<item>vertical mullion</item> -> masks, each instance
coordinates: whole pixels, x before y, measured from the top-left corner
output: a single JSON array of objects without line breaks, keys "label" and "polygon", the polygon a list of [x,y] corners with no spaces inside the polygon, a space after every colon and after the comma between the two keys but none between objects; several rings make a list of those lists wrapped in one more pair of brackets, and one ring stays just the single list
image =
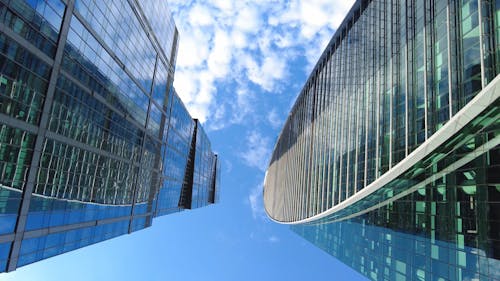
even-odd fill
[{"label": "vertical mullion", "polygon": [[[375,120],[376,124],[375,143],[375,175],[374,180],[378,178],[378,174],[380,163],[380,153],[379,149],[380,135],[380,97],[381,93],[380,86],[381,82],[380,73],[380,52],[375,55],[374,67],[375,73],[376,89],[374,89],[376,101],[375,108],[375,115],[376,113]],[[381,41],[380,37],[383,32],[380,27],[381,26],[380,21],[381,21],[380,10],[381,10],[377,2],[375,2],[375,31],[374,33],[377,41]]]},{"label": "vertical mullion", "polygon": [[[368,158],[369,148],[368,144],[369,126],[370,125],[369,120],[371,120],[370,115],[369,96],[370,98],[370,88],[371,80],[370,82],[371,72],[372,45],[371,43],[373,40],[368,35],[365,49],[367,65],[366,73],[367,81],[364,87],[365,107],[366,114],[365,121],[365,156],[364,187],[366,187],[368,180]],[[369,34],[373,35],[372,30],[372,22],[373,18],[371,15],[373,8],[373,3],[367,9],[367,24],[368,28],[367,29]]]},{"label": "vertical mullion", "polygon": [[405,157],[407,157],[409,153],[409,98],[408,94],[409,88],[409,80],[411,77],[409,74],[409,69],[408,65],[410,53],[409,52],[410,45],[409,34],[409,28],[408,27],[409,25],[408,18],[409,20],[408,13],[409,15],[407,3],[405,1],[405,20],[406,20],[404,33],[406,33],[405,42],[406,45],[405,50],[405,62],[404,60],[405,68],[405,118],[404,116],[405,122]]},{"label": "vertical mullion", "polygon": [[334,189],[334,204],[339,203],[341,190],[340,189],[340,184],[339,180],[340,174],[340,161],[341,157],[340,144],[341,131],[340,130],[341,125],[340,114],[341,110],[340,101],[340,79],[341,65],[339,56],[340,50],[340,46],[337,45],[337,49],[334,55],[335,57],[335,63],[336,67],[334,81],[335,81],[334,100],[335,132],[334,149],[335,149],[333,182],[335,186]]},{"label": "vertical mullion", "polygon": [[[358,191],[357,184],[358,186],[358,164],[359,166],[358,158],[359,150],[360,126],[359,126],[361,110],[360,109],[360,95],[361,90],[360,89],[361,85],[359,72],[355,71],[354,73],[356,73],[352,83],[354,88],[356,92],[355,97],[356,95],[355,101],[354,112],[356,115],[355,126],[354,130],[355,130],[354,150],[355,148],[353,169],[354,171],[354,182],[353,186],[354,194]],[[361,53],[360,50],[361,40],[358,40],[355,50],[355,57],[354,66],[358,65],[361,61],[360,61],[359,57]],[[361,27],[359,22],[354,28],[356,39],[360,38],[358,32]]]},{"label": "vertical mullion", "polygon": [[428,82],[428,74],[427,76],[428,68],[427,62],[428,58],[428,53],[427,55],[428,47],[427,43],[428,39],[427,33],[428,7],[428,0],[423,1],[424,9],[423,42],[423,52],[424,62],[423,60],[424,66],[423,79],[424,79],[423,83],[424,99],[424,122],[425,132],[424,130],[425,140],[429,139],[428,138],[428,111],[429,113],[428,106],[428,86],[427,88]]},{"label": "vertical mullion", "polygon": [[302,102],[302,118],[303,122],[301,122],[302,128],[301,127],[302,151],[302,155],[301,159],[302,163],[302,185],[304,192],[303,191],[304,196],[303,203],[304,217],[307,217],[308,213],[309,195],[307,175],[307,152],[308,154],[307,145],[307,125],[308,121],[307,117],[308,107],[307,96],[304,94]]},{"label": "vertical mullion", "polygon": [[328,173],[327,158],[327,145],[326,138],[329,133],[327,126],[327,109],[328,107],[326,86],[328,77],[329,69],[329,62],[327,58],[323,65],[323,77],[321,83],[321,91],[322,95],[321,102],[321,127],[320,131],[321,137],[321,151],[320,149],[322,166],[321,171],[321,182],[322,196],[321,194],[323,200],[321,208],[321,212],[325,211],[328,207],[328,196],[329,192],[327,183],[328,183],[327,177]]},{"label": "vertical mullion", "polygon": [[329,70],[327,78],[328,82],[326,90],[327,90],[328,104],[327,108],[328,110],[326,115],[328,122],[327,148],[328,160],[327,186],[328,192],[328,207],[330,208],[334,206],[333,200],[334,188],[332,180],[333,170],[332,162],[333,152],[334,154],[332,139],[334,135],[333,116],[332,117],[334,107],[333,102],[333,95],[335,94],[332,90],[333,81],[334,77],[333,72],[333,51],[329,56],[328,67],[329,65]]},{"label": "vertical mullion", "polygon": [[446,18],[447,28],[447,39],[448,47],[447,51],[448,59],[448,84],[449,106],[449,119],[451,119],[453,115],[452,104],[453,99],[452,94],[452,66],[451,55],[452,57],[451,48],[451,42],[450,27],[451,29],[450,23],[451,19],[450,10],[450,4],[449,1],[446,7],[446,12],[447,20]]},{"label": "vertical mullion", "polygon": [[345,149],[344,148],[344,143],[345,124],[346,126],[345,117],[345,95],[343,79],[345,70],[344,57],[345,48],[344,41],[342,41],[338,50],[339,54],[340,66],[341,68],[339,72],[339,99],[340,111],[339,122],[340,120],[339,129],[339,158],[340,156],[339,165],[339,177],[338,181],[339,189],[339,203],[343,201],[342,194],[345,194],[345,186],[342,186],[342,182],[343,174],[343,166]]},{"label": "vertical mullion", "polygon": [[321,138],[319,133],[321,126],[321,117],[320,113],[321,97],[321,90],[320,85],[322,73],[324,71],[320,70],[315,80],[313,91],[315,97],[314,112],[315,123],[313,135],[314,161],[314,166],[315,172],[314,181],[314,185],[316,199],[315,210],[314,214],[319,214],[319,206],[321,206],[322,200],[321,196],[320,183],[319,184],[321,170],[320,161],[320,154],[319,152],[321,148],[320,143]]},{"label": "vertical mullion", "polygon": [[350,177],[351,179],[352,170],[350,169],[351,161],[351,154],[352,124],[354,112],[353,109],[353,102],[355,94],[354,90],[351,83],[353,74],[351,76],[352,70],[353,49],[351,43],[353,28],[351,28],[346,35],[345,41],[346,43],[346,73],[349,73],[351,75],[345,75],[345,83],[344,87],[345,91],[347,106],[346,105],[347,128],[346,149],[345,151],[347,159],[346,164],[346,186],[345,184],[346,194],[344,200],[348,198],[351,194],[350,195],[351,187],[350,189],[351,184]]},{"label": "vertical mullion", "polygon": [[482,88],[485,88],[487,84],[487,81],[485,73],[485,68],[484,57],[485,59],[484,52],[484,42],[483,27],[482,6],[482,0],[477,0],[478,2],[478,7],[479,27],[479,38],[480,42],[479,46],[480,54],[481,76],[481,84]]}]

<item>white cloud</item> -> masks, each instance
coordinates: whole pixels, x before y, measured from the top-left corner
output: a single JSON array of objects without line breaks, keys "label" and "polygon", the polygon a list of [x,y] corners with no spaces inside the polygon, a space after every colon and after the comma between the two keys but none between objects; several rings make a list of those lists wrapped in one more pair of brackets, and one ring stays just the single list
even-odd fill
[{"label": "white cloud", "polygon": [[232,55],[231,51],[233,47],[232,44],[231,39],[226,31],[218,28],[215,32],[213,39],[214,43],[208,58],[207,64],[210,75],[216,78],[224,78],[229,71],[229,65],[231,61]]},{"label": "white cloud", "polygon": [[264,57],[261,63],[256,62],[254,57],[250,56],[242,56],[241,58],[247,74],[250,81],[260,86],[264,90],[270,92],[274,90],[276,86],[274,85],[280,80],[285,77],[286,73],[285,69],[286,67],[286,58],[281,57],[277,54],[271,54],[268,56]]},{"label": "white cloud", "polygon": [[180,71],[182,72],[177,72],[175,77],[176,81],[176,83],[183,85],[183,90],[178,93],[183,102],[187,104],[193,101],[195,96],[195,92],[197,91],[197,84],[194,83],[197,81],[193,81],[191,77],[195,73],[188,71]]},{"label": "white cloud", "polygon": [[210,13],[209,9],[205,6],[198,4],[191,8],[191,9],[189,13],[189,19],[191,24],[195,26],[208,26],[213,24],[213,19],[210,15]]},{"label": "white cloud", "polygon": [[241,157],[246,165],[252,167],[260,169],[261,171],[265,171],[267,168],[268,160],[271,152],[270,141],[269,137],[264,137],[259,133],[257,131],[253,131],[247,136],[246,140],[247,146],[245,151],[240,154]]},{"label": "white cloud", "polygon": [[246,33],[243,32],[239,30],[233,30],[231,37],[232,43],[233,43],[235,48],[239,49],[243,49],[248,43],[248,39]]},{"label": "white cloud", "polygon": [[242,121],[245,116],[249,114],[252,110],[252,102],[251,104],[252,94],[248,89],[244,88],[239,88],[236,92],[237,95],[235,104],[233,104],[233,111],[237,112],[239,113],[234,114],[233,121],[233,122],[238,123]]},{"label": "white cloud", "polygon": [[279,128],[283,121],[283,120],[279,117],[276,109],[272,109],[267,116],[267,119],[271,126],[276,129]]},{"label": "white cloud", "polygon": [[232,12],[233,6],[233,5],[232,1],[222,0],[213,0],[212,3],[213,5],[219,9],[228,13]]},{"label": "white cloud", "polygon": [[[227,100],[223,98],[219,98],[226,103],[219,103],[217,106],[213,108],[210,121],[205,128],[208,130],[219,130],[224,128],[233,124],[238,124],[242,123],[245,119],[247,115],[251,114],[254,110],[252,104],[254,95],[246,88],[238,88],[237,90],[229,92],[226,95],[230,96],[231,100]],[[229,114],[233,115],[228,118]]]},{"label": "white cloud", "polygon": [[[292,82],[286,80],[290,75],[290,63],[299,56],[305,57],[308,63],[303,72],[310,71],[336,29],[355,0],[301,0],[279,1],[275,0],[239,1],[214,0],[209,2],[198,0],[191,1],[169,0],[180,35],[180,43],[174,85],[192,116],[207,124],[207,128],[216,130],[251,119],[247,118],[254,110],[252,100],[260,98],[255,94],[280,93],[281,85]],[[226,86],[236,87],[231,95]],[[257,90],[248,91],[256,86]]]},{"label": "white cloud", "polygon": [[209,55],[209,48],[203,48],[200,46],[208,46],[210,41],[210,36],[202,32],[201,29],[192,29],[189,33],[180,35],[179,48],[177,60],[177,64],[181,71],[187,69],[201,69],[206,61]]},{"label": "white cloud", "polygon": [[255,8],[256,7],[249,6],[251,7],[246,7],[246,8],[239,11],[235,21],[234,28],[241,31],[246,32],[254,33],[258,31],[261,25],[261,16]]}]

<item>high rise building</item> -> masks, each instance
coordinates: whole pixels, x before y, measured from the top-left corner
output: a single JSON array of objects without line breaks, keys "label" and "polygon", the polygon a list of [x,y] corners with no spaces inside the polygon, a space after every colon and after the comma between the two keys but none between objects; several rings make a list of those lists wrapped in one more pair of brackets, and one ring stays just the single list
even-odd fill
[{"label": "high rise building", "polygon": [[215,203],[218,199],[219,165],[207,137],[198,121],[192,119],[172,86],[178,43],[178,33],[165,0],[0,0],[0,271],[10,271],[30,263],[150,226],[154,217]]},{"label": "high rise building", "polygon": [[475,0],[357,0],[335,33],[304,86],[279,136],[266,175],[264,191],[264,205],[269,216],[277,222],[290,225],[294,231],[369,278],[375,280],[500,280],[500,29],[500,1]]}]

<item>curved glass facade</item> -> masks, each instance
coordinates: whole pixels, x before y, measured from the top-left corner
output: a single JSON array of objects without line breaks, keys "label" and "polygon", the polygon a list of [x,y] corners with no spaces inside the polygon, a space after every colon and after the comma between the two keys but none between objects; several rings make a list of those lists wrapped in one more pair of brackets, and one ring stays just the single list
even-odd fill
[{"label": "curved glass facade", "polygon": [[285,222],[299,221],[318,215],[340,204],[370,185],[403,162],[445,125],[500,73],[500,18],[498,1],[357,1],[347,17],[339,28],[311,74],[296,102],[278,138],[266,176],[264,198],[267,211],[274,220]]},{"label": "curved glass facade", "polygon": [[500,1],[467,0],[431,1],[357,1],[325,50],[301,92],[279,136],[266,175],[264,190],[264,205],[269,216],[275,221],[292,225],[292,230],[373,280],[500,280],[500,233],[499,228],[500,164]]},{"label": "curved glass facade", "polygon": [[[218,175],[217,162],[201,126],[197,138],[195,123],[172,86],[178,42],[178,33],[165,1],[152,2],[115,0],[110,1],[88,0],[0,0],[0,271],[10,271],[29,263],[150,226],[154,217],[187,209],[179,203],[182,189],[196,189],[196,203],[188,208],[200,207],[213,203]],[[189,186],[183,184],[187,174],[198,176]],[[189,149],[194,145],[200,148],[192,156]]]}]

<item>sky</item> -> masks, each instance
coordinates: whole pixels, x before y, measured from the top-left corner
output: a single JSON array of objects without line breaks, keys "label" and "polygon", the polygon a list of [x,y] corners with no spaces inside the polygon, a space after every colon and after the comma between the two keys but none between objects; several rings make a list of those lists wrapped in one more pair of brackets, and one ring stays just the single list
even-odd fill
[{"label": "sky", "polygon": [[0,274],[0,280],[194,280],[240,281],[249,280],[273,281],[314,280],[367,280],[359,274],[294,233],[286,226],[271,222],[266,216],[262,202],[262,189],[265,172],[274,144],[291,107],[320,55],[354,1],[338,0],[269,0],[235,1],[220,0],[202,1],[170,0],[169,5],[179,31],[180,39],[174,86],[193,117],[201,120],[222,165],[220,200],[218,204],[199,209],[156,218],[150,228],[109,240],[20,268],[11,273]]}]

